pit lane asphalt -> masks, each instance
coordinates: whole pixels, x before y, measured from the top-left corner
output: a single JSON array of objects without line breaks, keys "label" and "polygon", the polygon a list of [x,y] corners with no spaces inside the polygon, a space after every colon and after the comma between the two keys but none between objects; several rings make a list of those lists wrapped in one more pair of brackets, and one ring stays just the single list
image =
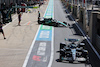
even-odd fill
[{"label": "pit lane asphalt", "polygon": [[38,16],[38,10],[40,10],[41,16],[43,16],[45,12],[46,8],[48,4],[48,2],[44,3],[46,4],[41,5],[40,9],[31,9],[30,8],[31,12],[23,13],[22,16],[21,21],[22,19],[21,24],[21,26],[18,26],[18,16],[19,15],[15,14],[14,15],[12,18],[12,22],[9,23],[4,26],[3,28],[6,38],[4,41],[2,34],[0,34],[0,67],[22,67],[25,60],[27,54],[34,38],[39,26],[37,22]]},{"label": "pit lane asphalt", "polygon": [[[83,63],[76,63],[62,62],[58,62],[55,60],[59,59],[59,53],[57,53],[55,52],[59,50],[60,42],[65,42],[64,39],[65,38],[74,38],[82,40],[82,36],[77,35],[73,35],[77,33],[76,32],[73,28],[69,29],[71,28],[57,27],[55,27],[54,30],[54,37],[55,35],[54,40],[54,58],[53,62],[52,67],[89,67],[89,65],[85,66],[87,65]],[[54,0],[54,19],[64,22],[62,21],[65,21],[70,24],[71,24],[71,27],[74,21],[70,21],[67,17],[66,19],[67,15],[64,11],[62,4],[60,0]]]}]

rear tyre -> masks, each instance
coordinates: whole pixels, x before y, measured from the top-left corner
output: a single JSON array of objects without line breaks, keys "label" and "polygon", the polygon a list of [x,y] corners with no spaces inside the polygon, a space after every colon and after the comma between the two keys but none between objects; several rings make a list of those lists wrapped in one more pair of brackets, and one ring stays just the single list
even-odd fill
[{"label": "rear tyre", "polygon": [[73,63],[73,59],[72,61],[69,61],[69,63]]}]

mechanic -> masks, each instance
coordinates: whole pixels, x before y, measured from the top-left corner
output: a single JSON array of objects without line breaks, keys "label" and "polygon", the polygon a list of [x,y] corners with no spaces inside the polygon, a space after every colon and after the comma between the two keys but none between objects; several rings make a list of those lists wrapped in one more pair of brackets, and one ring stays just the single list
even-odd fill
[{"label": "mechanic", "polygon": [[21,12],[19,8],[18,8],[17,12],[18,16],[18,20],[19,20],[18,24],[20,27],[21,17]]},{"label": "mechanic", "polygon": [[0,21],[0,33],[2,33],[4,38],[4,40],[5,38],[6,40],[5,35],[2,28],[3,25]]},{"label": "mechanic", "polygon": [[38,10],[38,24],[40,21],[40,12]]},{"label": "mechanic", "polygon": [[40,2],[39,5],[39,9],[41,5],[41,4]]},{"label": "mechanic", "polygon": [[2,16],[3,24],[5,24],[7,11],[6,9],[6,5],[7,4],[3,3],[1,5],[1,10]]}]

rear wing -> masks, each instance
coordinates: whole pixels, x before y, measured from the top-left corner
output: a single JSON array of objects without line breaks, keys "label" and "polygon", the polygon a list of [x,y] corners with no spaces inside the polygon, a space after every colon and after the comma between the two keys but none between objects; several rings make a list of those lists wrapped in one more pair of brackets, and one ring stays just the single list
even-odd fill
[{"label": "rear wing", "polygon": [[66,27],[68,27],[66,24],[60,21],[56,21],[59,23],[65,26]]}]

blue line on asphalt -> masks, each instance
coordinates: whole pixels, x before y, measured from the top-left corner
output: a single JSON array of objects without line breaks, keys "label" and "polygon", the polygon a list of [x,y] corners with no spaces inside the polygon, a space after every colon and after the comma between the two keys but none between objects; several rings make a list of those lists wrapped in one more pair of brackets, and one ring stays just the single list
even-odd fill
[{"label": "blue line on asphalt", "polygon": [[[43,30],[39,29],[38,35],[36,39],[36,40],[41,41],[51,41],[52,40],[51,36],[52,38],[52,29],[50,30]],[[46,18],[53,18],[53,0],[50,0],[48,6],[46,10],[46,12],[44,16]],[[44,32],[45,32],[45,33],[44,34]],[[49,33],[48,34],[48,32],[49,32]]]},{"label": "blue line on asphalt", "polygon": [[41,41],[51,41],[52,39],[52,30],[39,30],[38,35],[36,39],[36,40]]}]

